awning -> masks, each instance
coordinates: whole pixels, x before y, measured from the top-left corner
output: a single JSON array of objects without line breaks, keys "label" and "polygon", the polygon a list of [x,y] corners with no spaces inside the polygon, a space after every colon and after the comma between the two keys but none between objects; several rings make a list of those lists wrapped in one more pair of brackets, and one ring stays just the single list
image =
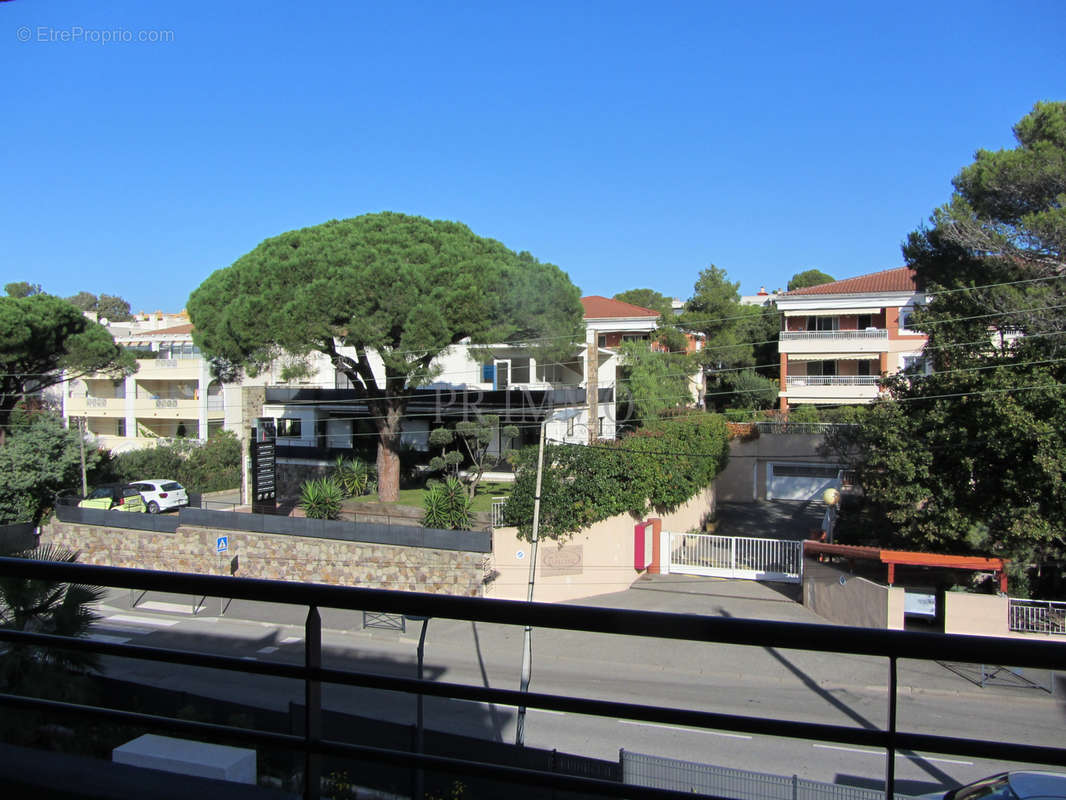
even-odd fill
[{"label": "awning", "polygon": [[826,361],[849,360],[879,360],[879,353],[804,353],[794,354],[790,353],[788,356],[788,361]]},{"label": "awning", "polygon": [[832,316],[847,315],[872,315],[880,313],[883,309],[882,307],[853,307],[851,308],[823,308],[816,310],[812,309],[798,310],[788,310],[784,311],[784,317],[790,317]]},{"label": "awning", "polygon": [[554,412],[550,418],[553,421],[564,421],[578,416],[582,413],[582,409],[562,409]]}]

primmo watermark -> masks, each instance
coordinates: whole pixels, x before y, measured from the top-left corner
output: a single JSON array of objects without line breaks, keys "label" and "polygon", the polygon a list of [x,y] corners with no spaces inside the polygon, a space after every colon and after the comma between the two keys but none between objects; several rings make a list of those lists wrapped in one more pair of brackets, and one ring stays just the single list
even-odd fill
[{"label": "primmo watermark", "polygon": [[121,44],[143,43],[148,44],[169,43],[174,41],[175,35],[173,30],[153,29],[134,30],[123,28],[88,28],[81,26],[58,27],[42,26],[21,26],[16,29],[16,40],[25,43],[50,43]]}]

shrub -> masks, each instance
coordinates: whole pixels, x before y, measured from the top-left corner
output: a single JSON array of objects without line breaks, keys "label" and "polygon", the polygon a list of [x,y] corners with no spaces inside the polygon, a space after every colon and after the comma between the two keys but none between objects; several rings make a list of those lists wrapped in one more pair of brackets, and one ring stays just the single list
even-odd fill
[{"label": "shrub", "polygon": [[335,468],[334,477],[346,497],[357,497],[369,493],[376,485],[376,467],[370,465],[358,458],[346,459],[338,456]]},{"label": "shrub", "polygon": [[449,478],[443,483],[433,482],[428,485],[424,497],[424,506],[423,525],[427,527],[448,530],[464,530],[470,528],[470,500],[462,483],[457,478]]},{"label": "shrub", "polygon": [[343,498],[343,492],[339,484],[331,477],[306,480],[301,486],[301,497],[300,506],[308,518],[334,520],[339,519]]},{"label": "shrub", "polygon": [[[728,434],[723,416],[701,412],[688,412],[649,422],[648,426],[618,441],[594,446],[572,445],[551,445],[546,448],[541,496],[540,535],[555,539],[565,538],[592,523],[624,512],[642,514],[650,507],[667,509],[676,507],[705,489],[724,467],[728,457]],[[521,536],[530,537],[535,488],[537,448],[529,447],[514,454],[516,479],[513,491],[503,510],[505,523],[517,526]]]},{"label": "shrub", "polygon": [[816,406],[808,404],[796,406],[789,410],[788,418],[787,422],[798,423],[816,423],[821,421],[821,414]]},{"label": "shrub", "polygon": [[157,447],[114,454],[110,461],[92,476],[92,482],[129,481],[150,478],[163,478],[177,481],[190,491],[202,493],[232,489],[241,486],[241,445],[236,435],[230,431],[217,431],[205,443],[193,439],[161,444]]}]

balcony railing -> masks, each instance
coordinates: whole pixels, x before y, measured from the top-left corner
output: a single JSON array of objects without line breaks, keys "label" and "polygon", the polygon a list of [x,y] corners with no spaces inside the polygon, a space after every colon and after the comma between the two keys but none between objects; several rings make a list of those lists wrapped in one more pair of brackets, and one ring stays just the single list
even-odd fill
[{"label": "balcony railing", "polygon": [[1013,598],[1009,599],[1009,618],[1010,630],[1020,632],[1041,633],[1066,636],[1066,602],[1018,599]]},{"label": "balcony railing", "polygon": [[786,385],[791,386],[876,386],[879,380],[879,376],[818,376],[814,375],[804,376],[788,375],[786,381]]},{"label": "balcony railing", "polygon": [[[885,750],[885,796],[895,794],[895,754],[907,750],[1066,766],[1066,748],[934,735],[900,731],[897,725],[898,659],[1002,664],[1054,670],[1063,667],[1062,643],[884,630],[510,601],[106,567],[0,557],[0,576],[307,606],[303,664],[292,664],[88,639],[78,639],[0,627],[0,641],[229,671],[248,676],[274,676],[297,680],[304,684],[305,716],[302,734],[281,733],[10,694],[0,694],[0,705],[14,709],[67,714],[208,740],[219,739],[302,753],[305,798],[319,798],[323,756],[334,756],[542,787],[611,797],[650,798],[709,797],[529,768],[373,746],[357,745],[323,737],[322,684],[333,684],[523,708],[531,708],[666,725],[793,738]],[[525,692],[322,667],[321,607],[675,640],[881,657],[886,658],[887,725],[856,727],[758,715],[750,716],[538,692]]]},{"label": "balcony railing", "polygon": [[840,330],[818,331],[781,331],[780,336],[780,341],[814,341],[818,342],[844,340],[877,340],[881,339],[888,340],[888,329],[876,329],[874,330]]}]

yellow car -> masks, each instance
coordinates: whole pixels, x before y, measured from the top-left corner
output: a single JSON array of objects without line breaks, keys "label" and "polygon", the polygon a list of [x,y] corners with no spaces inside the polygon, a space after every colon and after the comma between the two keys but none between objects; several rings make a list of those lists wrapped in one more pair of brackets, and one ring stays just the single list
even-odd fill
[{"label": "yellow car", "polygon": [[144,501],[137,489],[129,485],[117,484],[103,485],[95,489],[84,499],[78,503],[78,507],[133,512],[145,512],[146,508]]}]

